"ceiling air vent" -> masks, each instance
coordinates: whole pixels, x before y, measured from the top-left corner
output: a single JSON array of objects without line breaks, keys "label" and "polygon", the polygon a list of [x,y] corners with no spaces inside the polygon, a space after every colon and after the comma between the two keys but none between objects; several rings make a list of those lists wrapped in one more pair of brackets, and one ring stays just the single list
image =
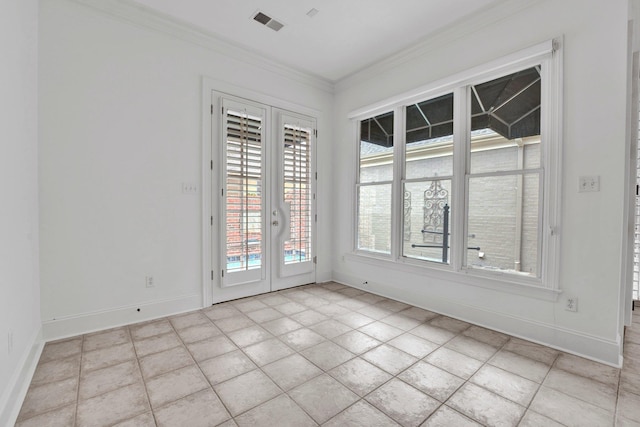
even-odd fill
[{"label": "ceiling air vent", "polygon": [[270,28],[275,31],[279,31],[284,25],[276,20],[272,18],[261,12],[257,12],[253,18],[256,21]]}]

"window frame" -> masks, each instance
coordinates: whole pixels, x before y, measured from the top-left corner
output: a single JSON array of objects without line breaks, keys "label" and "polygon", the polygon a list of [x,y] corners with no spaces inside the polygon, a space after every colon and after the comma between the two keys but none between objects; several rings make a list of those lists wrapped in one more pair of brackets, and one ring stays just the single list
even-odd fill
[{"label": "window frame", "polygon": [[[405,93],[351,112],[347,117],[353,121],[355,137],[356,171],[353,226],[353,250],[348,259],[367,262],[387,261],[389,267],[405,271],[428,273],[444,278],[487,287],[514,290],[520,289],[525,293],[533,289],[533,295],[539,294],[538,289],[549,295],[559,293],[560,246],[562,138],[562,37],[550,40]],[[470,150],[471,87],[537,65],[541,65],[541,141],[541,164],[540,181],[542,181],[538,220],[538,273],[536,277],[466,266],[466,252],[469,200]],[[405,179],[405,144],[406,106],[447,94],[454,93],[453,173],[451,187],[451,214],[450,261],[446,264],[402,256],[404,213],[402,196]],[[394,134],[391,233],[391,254],[382,256],[375,252],[358,249],[358,234],[359,202],[358,197],[360,150],[360,121],[390,111],[394,112]]]},{"label": "window frame", "polygon": [[[454,235],[459,232],[455,220],[455,213],[461,205],[454,199],[457,192],[457,187],[456,160],[461,157],[456,153],[456,146],[457,124],[460,120],[460,114],[458,110],[457,92],[457,88],[445,86],[431,93],[426,97],[415,102],[412,98],[408,102],[404,102],[401,108],[402,114],[402,129],[401,139],[398,143],[398,151],[402,152],[397,156],[399,164],[399,190],[400,194],[404,194],[404,187],[406,183],[418,182],[428,180],[434,180],[435,177],[407,178],[406,167],[406,106],[419,103],[451,94],[453,95],[453,131],[452,174],[443,177],[451,180],[450,226],[449,249],[449,263],[439,263],[434,261],[404,256],[403,252],[402,241],[397,254],[396,260],[402,263],[421,266],[426,264],[430,267],[441,268],[448,270],[452,268],[455,258],[453,250]],[[400,231],[402,234],[404,223],[401,221],[399,225]],[[401,215],[401,219],[404,220],[404,215]]]}]

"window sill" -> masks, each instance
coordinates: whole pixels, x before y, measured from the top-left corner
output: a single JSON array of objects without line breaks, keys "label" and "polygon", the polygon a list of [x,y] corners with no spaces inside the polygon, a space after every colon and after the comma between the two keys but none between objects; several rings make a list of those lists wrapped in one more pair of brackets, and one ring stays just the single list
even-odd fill
[{"label": "window sill", "polygon": [[345,261],[356,262],[428,277],[455,282],[466,285],[479,287],[547,301],[556,302],[562,291],[514,280],[519,277],[503,273],[493,273],[485,271],[477,272],[472,269],[455,272],[449,266],[428,265],[418,265],[412,262],[393,261],[388,257],[376,256],[372,254],[359,252],[345,254]]}]

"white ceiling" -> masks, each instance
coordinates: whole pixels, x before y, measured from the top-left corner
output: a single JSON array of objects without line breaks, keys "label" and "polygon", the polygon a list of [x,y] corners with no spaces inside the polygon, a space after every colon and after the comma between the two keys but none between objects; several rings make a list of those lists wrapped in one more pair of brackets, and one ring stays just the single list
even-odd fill
[{"label": "white ceiling", "polygon": [[[504,0],[268,0],[133,0],[137,3],[198,27],[223,39],[291,67],[335,82],[367,66],[406,48],[457,21]],[[252,19],[258,10],[286,25],[278,33]],[[307,17],[307,13],[312,7],[320,11],[313,18]]]}]

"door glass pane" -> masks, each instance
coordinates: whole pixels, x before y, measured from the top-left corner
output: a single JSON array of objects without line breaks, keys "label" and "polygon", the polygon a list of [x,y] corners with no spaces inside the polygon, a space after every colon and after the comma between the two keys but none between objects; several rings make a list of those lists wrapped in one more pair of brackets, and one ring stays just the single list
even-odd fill
[{"label": "door glass pane", "polygon": [[391,246],[391,184],[373,184],[359,187],[358,196],[358,249],[382,253],[390,254]]},{"label": "door glass pane", "polygon": [[540,173],[480,177],[470,177],[469,182],[469,197],[467,266],[477,267],[536,276],[538,271],[539,230],[538,225],[540,195],[539,191]]},{"label": "door glass pane", "polygon": [[262,268],[263,226],[263,181],[262,158],[263,149],[262,132],[262,118],[254,116],[242,111],[227,110],[226,131],[226,205],[226,269],[228,273]]},{"label": "door glass pane", "polygon": [[284,124],[284,174],[283,191],[285,206],[289,207],[290,222],[289,227],[289,239],[284,242],[284,264],[292,264],[311,261],[312,194],[311,179],[311,142],[312,128],[291,124]]}]

